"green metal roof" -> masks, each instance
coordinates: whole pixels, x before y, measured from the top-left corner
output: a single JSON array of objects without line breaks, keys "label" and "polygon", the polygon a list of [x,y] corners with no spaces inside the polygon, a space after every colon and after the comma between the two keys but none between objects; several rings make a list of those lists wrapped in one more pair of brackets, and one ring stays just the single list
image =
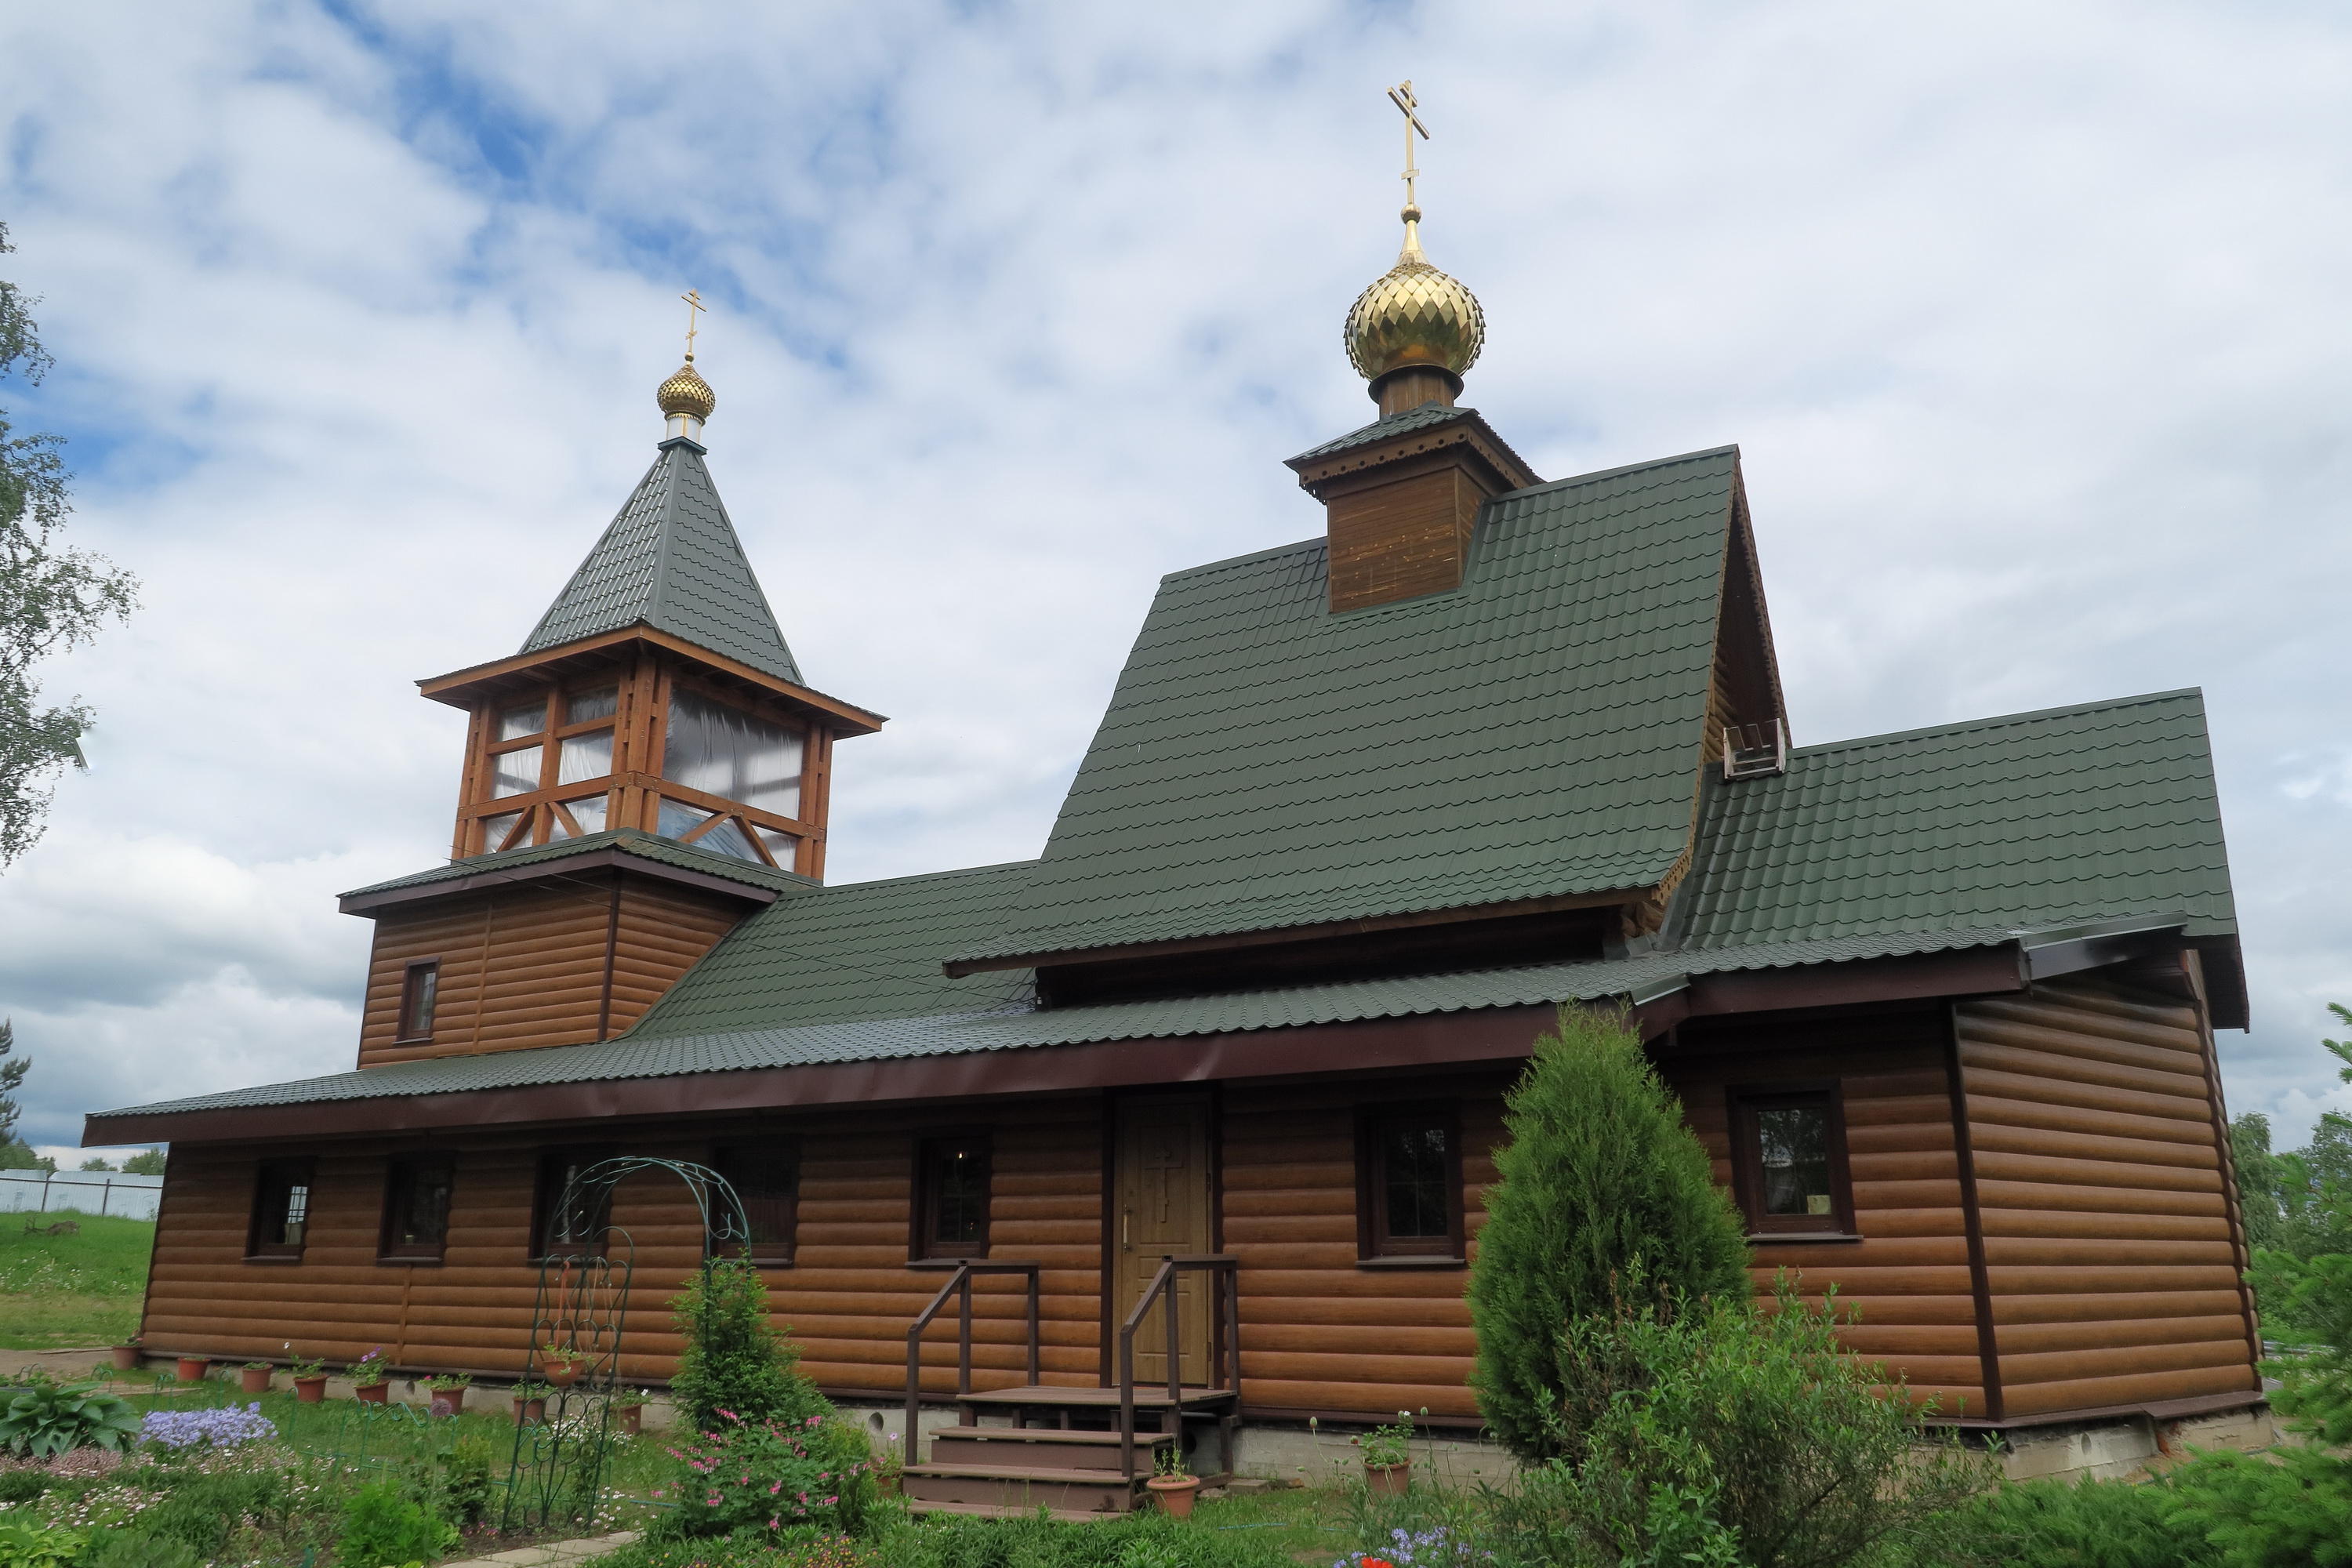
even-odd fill
[{"label": "green metal roof", "polygon": [[485,872],[524,868],[570,858],[609,848],[699,873],[778,891],[814,890],[822,885],[812,879],[631,829],[617,829],[491,855],[474,856],[424,871],[347,891],[340,897],[349,899],[474,877]]},{"label": "green metal roof", "polygon": [[1381,418],[1348,434],[1311,448],[1286,461],[1296,466],[1418,430],[1428,429],[1478,416],[1475,409],[1431,401]]},{"label": "green metal roof", "polygon": [[1244,931],[1656,885],[1688,844],[1738,457],[1728,447],[1511,492],[1484,508],[1463,584],[1452,592],[1335,616],[1327,611],[1326,544],[1320,539],[1167,576],[1041,858],[998,939],[959,957],[989,959]]},{"label": "green metal roof", "polygon": [[642,623],[796,685],[804,683],[703,461],[700,447],[681,437],[663,442],[652,466],[519,651],[530,653]]},{"label": "green metal roof", "polygon": [[1713,787],[1687,890],[1685,947],[1697,950],[1944,926],[2076,922],[2152,913],[2184,915],[2189,937],[2235,932],[2234,910],[2201,694],[2191,689],[1795,749],[1786,773]]}]

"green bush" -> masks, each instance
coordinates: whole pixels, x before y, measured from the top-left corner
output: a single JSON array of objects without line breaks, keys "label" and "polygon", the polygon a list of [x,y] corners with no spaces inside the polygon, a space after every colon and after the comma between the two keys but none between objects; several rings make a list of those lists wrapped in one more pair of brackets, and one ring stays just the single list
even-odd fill
[{"label": "green bush", "polygon": [[0,1568],[72,1568],[82,1550],[86,1537],[83,1531],[60,1528],[40,1528],[27,1521],[0,1519]]},{"label": "green bush", "polygon": [[336,1561],[347,1568],[373,1568],[434,1559],[457,1542],[457,1534],[421,1505],[403,1497],[397,1488],[384,1481],[362,1484],[345,1509]]},{"label": "green bush", "polygon": [[152,1472],[152,1481],[166,1489],[163,1498],[142,1512],[138,1522],[142,1534],[183,1542],[204,1559],[222,1552],[236,1525],[248,1519],[262,1522],[283,1515],[284,1479],[275,1471],[226,1471],[212,1473],[160,1469]]},{"label": "green bush", "polygon": [[1954,1521],[1961,1537],[1973,1544],[1979,1562],[2000,1568],[2220,1568],[2222,1559],[2206,1541],[2179,1528],[2171,1518],[2177,1500],[2173,1489],[2164,1482],[2082,1481],[2045,1480],[2003,1486],[1962,1509]]},{"label": "green bush", "polygon": [[655,1521],[654,1532],[664,1537],[712,1537],[794,1530],[856,1531],[875,1496],[867,1442],[860,1430],[814,1415],[799,1422],[747,1421],[722,1410],[717,1427],[675,1450],[682,1465],[678,1477],[656,1494],[676,1506]]},{"label": "green bush", "polygon": [[1712,1177],[1708,1154],[1682,1121],[1680,1106],[1649,1065],[1639,1037],[1622,1017],[1562,1007],[1555,1031],[1536,1041],[1533,1060],[1507,1100],[1508,1144],[1496,1154],[1497,1182],[1486,1189],[1486,1215],[1468,1289],[1477,1349],[1473,1384],[1490,1430],[1522,1458],[1537,1461],[1559,1454],[1561,1433],[1579,1429],[1547,1418],[1559,1408],[1558,1342],[1562,1324],[1589,1314],[1610,1314],[1625,1282],[1638,1274],[1675,1301],[1738,1301],[1749,1296],[1745,1225]]},{"label": "green bush", "polygon": [[141,1418],[127,1400],[98,1392],[93,1384],[64,1385],[43,1382],[17,1393],[0,1415],[0,1444],[13,1453],[44,1458],[88,1445],[111,1450],[131,1447],[138,1440]]},{"label": "green bush", "polygon": [[1990,1457],[1923,1433],[1911,1401],[1885,1393],[1882,1369],[1862,1364],[1840,1349],[1834,1315],[1795,1298],[1784,1280],[1774,1302],[1624,1306],[1571,1321],[1555,1351],[1556,1381],[1567,1394],[1549,1415],[1549,1446],[1560,1455],[1525,1474],[1514,1493],[1496,1500],[1495,1549],[1502,1562],[1534,1564],[1738,1564],[1742,1568],[1802,1568],[1934,1561],[1948,1548],[1954,1510],[1998,1479]]},{"label": "green bush", "polygon": [[671,1394],[696,1432],[716,1431],[723,1410],[749,1421],[780,1420],[793,1425],[833,1414],[830,1405],[797,1368],[798,1350],[788,1333],[771,1327],[767,1292],[757,1269],[741,1260],[712,1259],[697,1273],[672,1304],[677,1325],[685,1341],[671,1384]]}]

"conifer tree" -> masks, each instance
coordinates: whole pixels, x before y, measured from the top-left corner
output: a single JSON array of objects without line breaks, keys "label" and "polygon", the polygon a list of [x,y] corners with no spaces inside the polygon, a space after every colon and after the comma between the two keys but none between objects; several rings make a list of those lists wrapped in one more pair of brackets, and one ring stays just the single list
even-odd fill
[{"label": "conifer tree", "polygon": [[1521,1458],[1542,1460],[1559,1451],[1558,1423],[1544,1420],[1547,1409],[1568,1415],[1560,1349],[1564,1327],[1573,1319],[1616,1312],[1629,1291],[1663,1303],[1744,1300],[1749,1293],[1745,1228],[1727,1195],[1714,1184],[1706,1151],[1683,1121],[1679,1104],[1649,1065],[1639,1037],[1623,1017],[1564,1007],[1506,1103],[1509,1143],[1496,1153],[1497,1182],[1486,1190],[1486,1215],[1468,1289],[1478,1353],[1472,1383],[1488,1426]]}]

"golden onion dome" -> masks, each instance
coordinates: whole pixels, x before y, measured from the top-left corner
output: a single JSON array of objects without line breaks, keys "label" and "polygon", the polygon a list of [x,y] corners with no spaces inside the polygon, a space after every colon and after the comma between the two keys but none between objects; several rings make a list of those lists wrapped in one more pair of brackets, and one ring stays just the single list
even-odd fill
[{"label": "golden onion dome", "polygon": [[1479,301],[1465,286],[1428,262],[1418,241],[1417,226],[1422,215],[1416,205],[1402,210],[1407,233],[1397,264],[1361,293],[1347,315],[1344,335],[1349,359],[1359,373],[1370,381],[1397,369],[1418,364],[1438,366],[1458,377],[1475,363],[1483,346],[1485,324]]},{"label": "golden onion dome", "polygon": [[695,369],[690,353],[679,369],[661,384],[657,391],[657,404],[665,416],[687,416],[698,421],[708,419],[715,408],[715,392]]}]

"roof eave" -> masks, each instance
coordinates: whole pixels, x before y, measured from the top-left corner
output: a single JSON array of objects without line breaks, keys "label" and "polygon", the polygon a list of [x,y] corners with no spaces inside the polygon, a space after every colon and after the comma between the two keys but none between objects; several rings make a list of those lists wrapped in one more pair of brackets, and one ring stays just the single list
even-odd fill
[{"label": "roof eave", "polygon": [[840,737],[875,733],[887,721],[887,717],[783,679],[640,621],[625,627],[416,681],[422,696],[456,707],[467,709],[485,696],[522,683],[517,678],[543,671],[546,667],[587,656],[615,655],[639,643],[689,658],[729,677],[755,685],[788,703],[824,716]]},{"label": "roof eave", "polygon": [[367,915],[389,906],[443,899],[492,888],[569,877],[586,870],[611,868],[735,898],[762,907],[781,898],[782,891],[637,855],[615,846],[569,857],[536,859],[523,865],[501,866],[486,863],[479,871],[412,885],[358,890],[340,897],[339,912]]}]

